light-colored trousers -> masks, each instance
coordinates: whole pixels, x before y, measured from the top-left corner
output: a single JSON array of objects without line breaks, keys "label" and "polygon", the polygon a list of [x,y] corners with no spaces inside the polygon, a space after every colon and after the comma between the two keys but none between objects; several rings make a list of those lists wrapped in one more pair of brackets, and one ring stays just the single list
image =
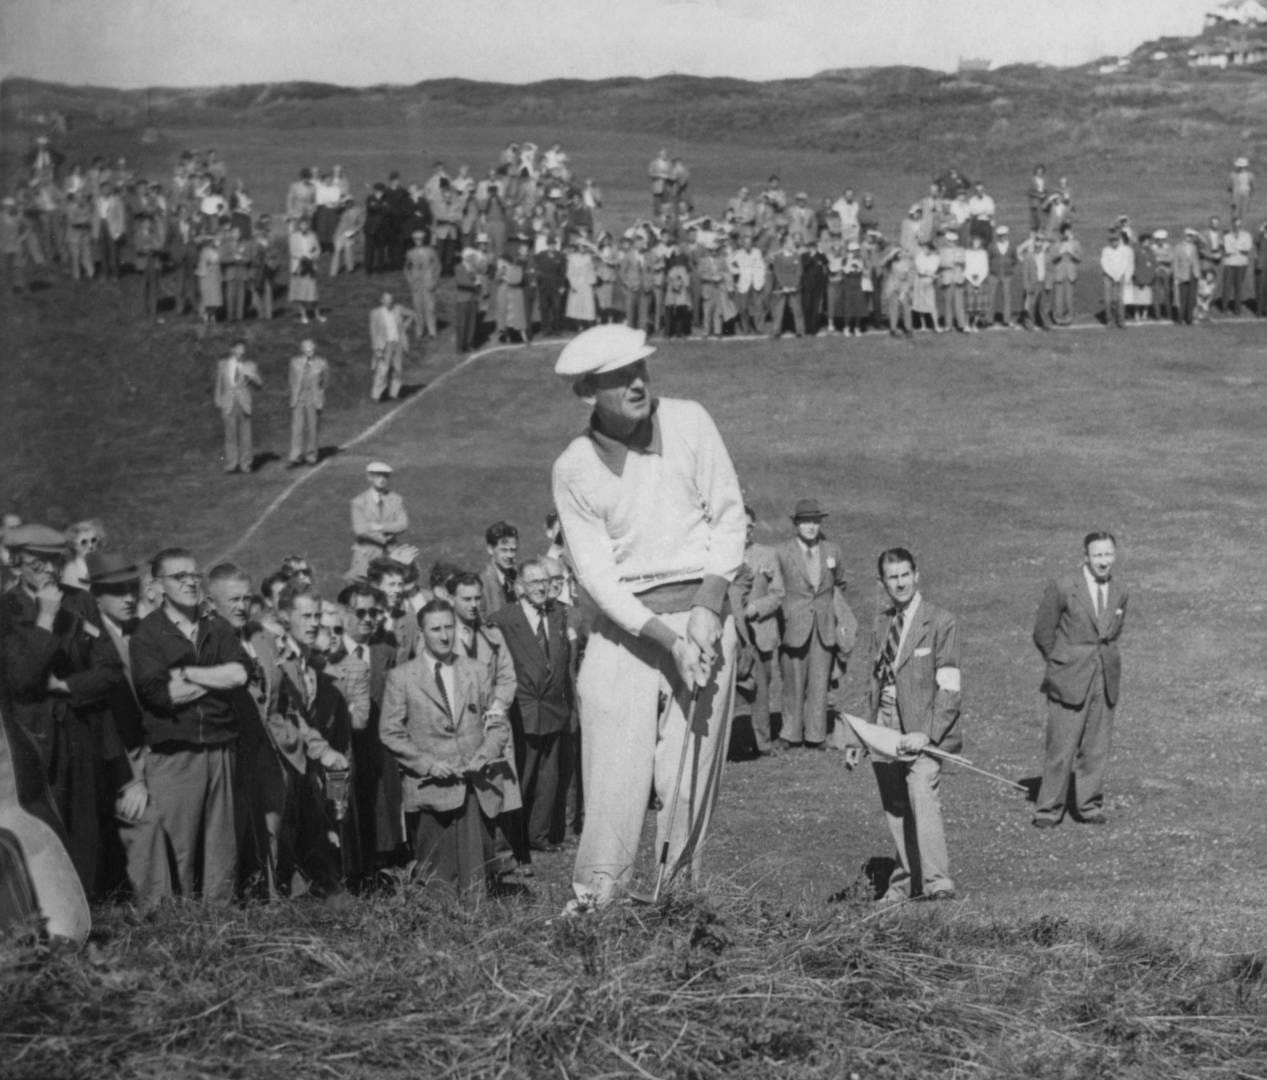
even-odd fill
[{"label": "light-colored trousers", "polygon": [[873,762],[883,808],[896,849],[898,863],[890,877],[886,894],[887,899],[901,899],[953,889],[940,802],[941,763],[936,759],[922,753],[912,762]]},{"label": "light-colored trousers", "polygon": [[252,429],[252,417],[236,405],[231,410],[222,413],[224,424],[224,441],[223,466],[225,470],[243,469],[249,471],[252,467],[254,459]]},{"label": "light-colored trousers", "polygon": [[318,428],[320,412],[312,403],[302,402],[292,408],[291,439],[289,459],[292,463],[302,460],[314,462],[318,459]]},{"label": "light-colored trousers", "polygon": [[233,781],[236,747],[233,743],[197,750],[179,750],[168,753],[150,752],[146,757],[145,776],[162,830],[166,834],[181,894],[187,898],[194,896],[201,877],[201,896],[209,904],[227,904],[232,901],[236,882],[237,856],[233,791]]},{"label": "light-colored trousers", "polygon": [[832,669],[833,651],[822,645],[816,628],[812,628],[808,639],[802,646],[795,648],[784,646],[781,655],[781,670],[783,682],[781,738],[793,744],[803,741],[820,745],[826,738],[826,721],[828,686]]},{"label": "light-colored trousers", "polygon": [[[667,837],[668,845],[665,880],[670,882],[687,866],[694,884],[698,882],[703,847],[719,788],[728,748],[737,636],[732,618],[723,623],[721,661],[707,686],[700,690],[689,734],[686,725],[690,694],[680,681],[670,654],[653,642],[625,632],[601,616],[588,640],[578,683],[582,737],[582,779],[585,796],[585,818],[573,876],[576,892],[601,904],[613,900],[632,878],[652,784],[662,806],[657,815],[655,849],[657,860]],[[677,634],[685,634],[689,612],[660,615]],[[685,739],[689,739],[683,772],[677,773]],[[672,836],[667,836],[670,816],[673,820]]]},{"label": "light-colored trousers", "polygon": [[143,912],[148,912],[172,895],[172,882],[167,858],[166,839],[158,818],[158,811],[152,798],[140,818],[135,822],[126,821],[116,816],[113,823],[125,852],[128,879],[132,888],[135,905]]},{"label": "light-colored trousers", "polygon": [[416,327],[419,338],[425,333],[427,337],[437,338],[437,317],[436,290],[409,282],[413,309],[417,317]]},{"label": "light-colored trousers", "polygon": [[370,395],[373,400],[380,400],[385,391],[390,398],[396,398],[400,394],[403,378],[403,345],[399,342],[388,342],[382,350],[374,352],[373,363],[373,379]]},{"label": "light-colored trousers", "polygon": [[1035,815],[1059,821],[1064,813],[1069,795],[1070,779],[1074,781],[1077,813],[1081,816],[1102,811],[1104,777],[1110,752],[1114,712],[1105,699],[1102,674],[1097,671],[1086,700],[1080,706],[1070,707],[1049,698],[1044,767],[1040,789],[1036,800]]}]

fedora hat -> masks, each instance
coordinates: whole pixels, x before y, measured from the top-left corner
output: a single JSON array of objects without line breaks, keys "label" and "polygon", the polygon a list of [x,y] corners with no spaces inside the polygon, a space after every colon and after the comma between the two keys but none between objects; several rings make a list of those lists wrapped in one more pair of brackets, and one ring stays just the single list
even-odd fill
[{"label": "fedora hat", "polygon": [[792,516],[792,521],[803,520],[817,520],[829,516],[820,506],[816,499],[800,499],[796,504]]},{"label": "fedora hat", "polygon": [[86,576],[90,584],[97,585],[123,584],[139,580],[139,571],[136,565],[121,554],[107,550],[90,552],[85,558]]}]

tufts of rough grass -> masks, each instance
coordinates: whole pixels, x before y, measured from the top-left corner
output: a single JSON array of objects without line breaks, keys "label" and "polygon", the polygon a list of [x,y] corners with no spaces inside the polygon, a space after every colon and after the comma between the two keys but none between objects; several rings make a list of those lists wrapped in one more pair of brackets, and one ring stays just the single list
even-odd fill
[{"label": "tufts of rough grass", "polygon": [[419,891],[366,899],[348,914],[301,903],[217,912],[178,906],[141,925],[120,912],[104,913],[93,942],[80,954],[12,943],[0,957],[0,1075],[12,1078],[478,1077],[863,1078],[965,1076],[1053,1078],[1229,1078],[1267,1075],[1267,1003],[1264,956],[1201,957],[1158,942],[1138,928],[1091,926],[1053,917],[1013,924],[984,921],[965,907],[932,904],[879,909],[849,900],[827,909],[787,911],[740,893],[719,897],[677,896],[662,908],[614,908],[594,916],[562,919],[544,902],[488,903],[470,912],[440,905]]}]

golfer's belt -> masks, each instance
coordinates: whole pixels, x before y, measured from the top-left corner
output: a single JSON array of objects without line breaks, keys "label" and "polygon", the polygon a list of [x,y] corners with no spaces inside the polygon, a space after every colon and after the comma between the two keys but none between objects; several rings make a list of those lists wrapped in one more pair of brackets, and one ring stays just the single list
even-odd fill
[{"label": "golfer's belt", "polygon": [[[678,613],[688,611],[696,604],[699,588],[702,583],[702,577],[688,580],[661,585],[637,594],[637,598],[654,614],[658,615]],[[728,591],[720,615],[723,620],[732,614]]]}]

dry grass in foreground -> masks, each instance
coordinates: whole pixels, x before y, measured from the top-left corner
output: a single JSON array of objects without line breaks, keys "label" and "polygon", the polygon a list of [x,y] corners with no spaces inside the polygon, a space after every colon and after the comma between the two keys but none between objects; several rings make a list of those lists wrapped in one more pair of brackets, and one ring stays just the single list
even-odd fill
[{"label": "dry grass in foreground", "polygon": [[0,1075],[13,1078],[479,1077],[878,1078],[953,1076],[1246,1078],[1267,1075],[1267,980],[1262,956],[1206,959],[1177,950],[1134,928],[1088,926],[1051,918],[1011,925],[983,921],[959,905],[916,905],[882,911],[850,899],[823,912],[778,910],[744,895],[719,898],[679,897],[660,909],[618,908],[593,917],[559,919],[543,904],[488,904],[472,913],[440,907],[417,892],[366,900],[345,915],[304,904],[216,912],[176,908],[143,925],[106,915],[93,945],[80,954],[51,954],[31,946],[0,953]]}]

